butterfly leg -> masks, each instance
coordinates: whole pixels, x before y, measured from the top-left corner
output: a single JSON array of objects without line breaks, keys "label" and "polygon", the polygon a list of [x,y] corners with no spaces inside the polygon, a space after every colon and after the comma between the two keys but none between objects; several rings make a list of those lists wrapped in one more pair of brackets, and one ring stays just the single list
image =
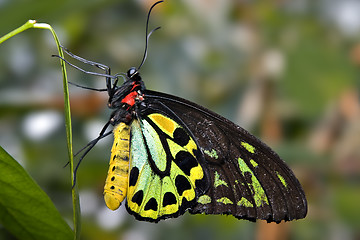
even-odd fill
[{"label": "butterfly leg", "polygon": [[92,66],[94,66],[100,69],[105,71],[106,74],[110,74],[110,67],[107,66],[103,64],[96,62],[85,59],[72,53],[66,48],[65,47],[60,45],[60,46],[64,51],[66,54],[75,59],[86,64],[88,64]]},{"label": "butterfly leg", "polygon": [[[98,76],[104,77],[108,80],[109,79],[116,79],[119,77],[116,75],[110,75],[110,69],[106,70],[108,72],[106,73],[100,73],[88,71],[81,68],[71,63],[62,57],[58,55],[52,55],[52,57],[56,57],[59,58],[67,64],[76,69],[87,74]],[[95,66],[94,64],[93,66]]]},{"label": "butterfly leg", "polygon": [[112,131],[105,132],[108,127],[109,127],[110,123],[110,121],[108,121],[105,125],[100,132],[98,137],[94,139],[81,149],[75,154],[73,155],[75,156],[84,151],[84,152],[79,159],[79,160],[74,170],[74,183],[73,188],[76,182],[76,174],[79,166],[84,157],[85,157],[96,144],[98,141],[112,133]]},{"label": "butterfly leg", "polygon": [[[63,46],[61,46],[65,53],[71,57],[79,61],[89,65],[94,66],[100,69],[105,71],[105,74],[101,76],[107,77],[106,78],[106,82],[107,90],[109,93],[110,95],[111,89],[112,89],[116,86],[118,75],[113,76],[112,74],[111,76],[111,68],[106,65],[96,62],[85,59],[72,53],[66,48]],[[117,79],[115,81],[115,82],[112,87],[111,80],[113,78]]]},{"label": "butterfly leg", "polygon": [[[53,57],[57,57],[59,58],[67,64],[76,69],[87,74],[98,76],[107,78],[106,79],[106,89],[96,89],[83,86],[69,82],[72,84],[78,87],[90,90],[99,91],[106,91],[110,94],[112,93],[116,86],[118,79],[119,76],[124,77],[122,74],[119,74],[111,75],[111,71],[109,67],[103,64],[85,59],[72,53],[66,48],[64,46],[60,46],[67,55],[79,61],[89,65],[94,66],[106,72],[104,73],[100,73],[88,71],[81,68],[71,63],[62,57],[58,55],[52,55]],[[114,83],[112,83],[112,79],[115,79]]]}]

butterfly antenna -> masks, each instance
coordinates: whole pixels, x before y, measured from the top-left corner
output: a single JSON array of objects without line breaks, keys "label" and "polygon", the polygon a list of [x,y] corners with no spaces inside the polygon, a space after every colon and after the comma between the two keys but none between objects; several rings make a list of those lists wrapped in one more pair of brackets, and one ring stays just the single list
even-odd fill
[{"label": "butterfly antenna", "polygon": [[141,63],[137,69],[138,71],[141,68],[145,61],[147,57],[148,47],[148,45],[149,39],[153,32],[161,28],[159,27],[158,27],[154,29],[149,33],[148,34],[149,23],[150,15],[153,8],[158,4],[163,2],[164,1],[159,1],[155,3],[151,6],[151,7],[149,11],[147,16],[146,27],[146,36],[145,49],[143,58],[141,62]]}]

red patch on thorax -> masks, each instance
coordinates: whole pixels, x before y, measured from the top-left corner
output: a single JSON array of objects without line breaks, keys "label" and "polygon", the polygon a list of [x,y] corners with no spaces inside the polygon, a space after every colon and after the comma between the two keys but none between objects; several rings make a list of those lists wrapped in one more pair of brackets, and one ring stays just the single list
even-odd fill
[{"label": "red patch on thorax", "polygon": [[131,90],[129,91],[133,91],[137,86],[138,88],[139,84],[135,84],[135,82],[132,83],[133,86]]},{"label": "red patch on thorax", "polygon": [[133,106],[135,103],[135,99],[137,98],[138,94],[136,91],[132,91],[134,92],[131,92],[126,96],[123,98],[121,102],[123,103],[127,103],[128,105]]}]

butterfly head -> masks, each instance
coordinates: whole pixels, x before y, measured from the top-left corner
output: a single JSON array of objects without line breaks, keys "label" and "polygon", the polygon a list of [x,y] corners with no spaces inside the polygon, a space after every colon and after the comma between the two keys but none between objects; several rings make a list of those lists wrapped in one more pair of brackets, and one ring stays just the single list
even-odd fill
[{"label": "butterfly head", "polygon": [[134,67],[131,67],[127,72],[127,77],[130,79],[137,74],[138,74],[138,70]]},{"label": "butterfly head", "polygon": [[140,78],[140,74],[138,70],[139,69],[134,68],[136,67],[131,67],[126,73],[127,80],[128,79],[132,81],[138,81],[142,78]]}]

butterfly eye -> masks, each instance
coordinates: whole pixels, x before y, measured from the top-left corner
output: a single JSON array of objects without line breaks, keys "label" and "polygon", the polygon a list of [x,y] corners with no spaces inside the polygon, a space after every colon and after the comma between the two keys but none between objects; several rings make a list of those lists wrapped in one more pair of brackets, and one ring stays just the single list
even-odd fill
[{"label": "butterfly eye", "polygon": [[135,67],[131,67],[127,72],[127,77],[130,78],[135,74],[137,70],[136,69]]}]

